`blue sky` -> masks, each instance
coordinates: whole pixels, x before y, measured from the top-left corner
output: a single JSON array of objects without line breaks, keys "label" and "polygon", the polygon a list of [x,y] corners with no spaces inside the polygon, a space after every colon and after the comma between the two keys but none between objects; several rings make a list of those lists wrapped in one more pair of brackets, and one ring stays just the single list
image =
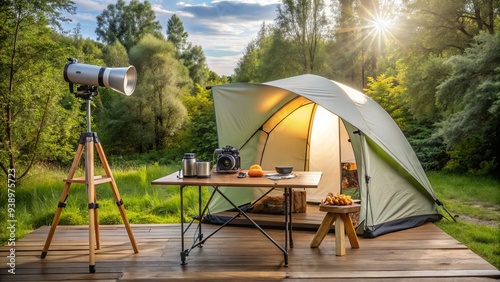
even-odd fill
[{"label": "blue sky", "polygon": [[[177,15],[183,23],[185,30],[189,35],[187,40],[195,45],[201,46],[207,58],[207,62],[210,69],[220,75],[229,75],[233,74],[239,60],[242,56],[246,47],[251,40],[255,39],[263,22],[272,23],[276,17],[276,8],[281,0],[232,0],[228,1],[192,0],[179,1],[173,0],[149,0],[154,11],[163,28],[163,34],[166,35],[167,22],[173,14]],[[80,22],[82,37],[96,39],[96,16],[102,13],[109,4],[116,4],[117,0],[73,0],[77,9],[75,15],[69,15],[72,23],[63,27],[67,30],[71,30]],[[126,4],[131,1],[125,0]]]}]

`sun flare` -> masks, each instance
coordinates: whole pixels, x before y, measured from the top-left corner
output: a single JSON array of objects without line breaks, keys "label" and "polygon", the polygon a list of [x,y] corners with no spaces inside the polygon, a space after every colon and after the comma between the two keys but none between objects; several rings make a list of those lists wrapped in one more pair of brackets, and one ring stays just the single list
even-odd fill
[{"label": "sun flare", "polygon": [[385,33],[389,31],[392,24],[390,20],[383,18],[377,18],[373,23],[373,28],[375,29],[377,33]]},{"label": "sun flare", "polygon": [[365,27],[366,32],[363,40],[367,42],[368,45],[373,45],[382,50],[387,42],[395,39],[393,33],[395,28],[395,24],[394,19],[385,16],[379,15],[375,15],[372,19],[367,21],[367,25]]}]

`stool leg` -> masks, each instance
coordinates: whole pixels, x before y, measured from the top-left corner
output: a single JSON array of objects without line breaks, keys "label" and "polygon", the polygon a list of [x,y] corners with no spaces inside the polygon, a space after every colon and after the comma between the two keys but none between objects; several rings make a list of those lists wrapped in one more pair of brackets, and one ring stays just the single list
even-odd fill
[{"label": "stool leg", "polygon": [[344,223],[346,232],[350,242],[351,248],[356,249],[360,247],[358,238],[357,236],[350,217],[348,214],[344,214],[340,215],[342,216]]},{"label": "stool leg", "polygon": [[336,218],[336,215],[332,213],[326,213],[326,214],[312,241],[310,245],[311,248],[315,248],[319,247],[322,242],[329,231],[334,222]]},{"label": "stool leg", "polygon": [[344,256],[345,254],[345,228],[344,221],[342,215],[338,216],[337,217],[335,223],[335,233],[336,255],[339,256]]}]

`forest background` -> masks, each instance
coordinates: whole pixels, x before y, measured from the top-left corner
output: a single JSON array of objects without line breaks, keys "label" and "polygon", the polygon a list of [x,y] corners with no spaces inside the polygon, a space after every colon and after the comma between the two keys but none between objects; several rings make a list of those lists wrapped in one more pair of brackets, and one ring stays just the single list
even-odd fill
[{"label": "forest background", "polygon": [[148,1],[131,0],[128,4],[121,0],[108,6],[96,19],[97,41],[82,38],[78,28],[67,32],[61,29],[63,11],[75,13],[74,3],[68,0],[7,0],[0,3],[0,163],[3,177],[15,170],[16,183],[21,183],[33,167],[40,164],[67,168],[74,156],[80,133],[86,130],[85,108],[82,100],[71,94],[62,74],[67,58],[77,58],[80,63],[113,67],[134,65],[139,73],[134,95],[127,97],[102,87],[92,103],[92,130],[97,132],[107,154],[119,159],[123,166],[137,162],[168,164],[179,163],[184,152],[195,152],[199,158],[211,160],[214,149],[218,147],[214,112],[208,86],[236,82],[263,82],[308,73],[320,75],[363,91],[385,108],[401,128],[415,150],[425,170],[442,170],[500,177],[500,37],[497,31],[500,25],[500,0],[393,0],[284,0],[277,6],[275,23],[263,24],[256,38],[248,44],[232,75],[227,77],[218,75],[208,68],[202,48],[190,43],[181,18],[175,15],[170,17],[165,35]]}]

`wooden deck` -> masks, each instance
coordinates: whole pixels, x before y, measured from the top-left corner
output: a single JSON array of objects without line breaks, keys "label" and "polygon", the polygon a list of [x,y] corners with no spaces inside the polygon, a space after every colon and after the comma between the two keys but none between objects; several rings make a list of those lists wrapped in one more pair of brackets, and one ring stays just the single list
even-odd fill
[{"label": "wooden deck", "polygon": [[[188,265],[180,266],[180,224],[152,225],[131,225],[139,248],[139,254],[134,254],[124,226],[101,226],[101,249],[96,251],[96,274],[88,273],[88,226],[58,226],[46,258],[41,260],[40,255],[50,227],[42,227],[16,242],[15,253],[15,276],[8,273],[9,246],[0,247],[0,281],[174,281],[179,280],[192,281],[196,280],[211,281],[244,281],[268,280],[292,281],[302,279],[313,281],[406,281],[492,281],[500,279],[500,271],[469,250],[463,245],[446,234],[431,223],[419,227],[389,234],[373,239],[360,238],[360,249],[351,249],[347,240],[346,256],[335,256],[334,234],[329,234],[318,249],[308,247],[315,232],[310,230],[294,230],[295,247],[290,251],[289,266],[283,267],[283,254],[255,228],[232,226],[226,227],[207,241],[203,248],[195,248],[187,258]],[[269,227],[268,232],[281,244],[284,239],[283,230]],[[204,223],[202,231],[206,235],[217,226]],[[194,228],[188,231],[187,238],[194,237]],[[298,226],[301,216],[296,216]]]}]

